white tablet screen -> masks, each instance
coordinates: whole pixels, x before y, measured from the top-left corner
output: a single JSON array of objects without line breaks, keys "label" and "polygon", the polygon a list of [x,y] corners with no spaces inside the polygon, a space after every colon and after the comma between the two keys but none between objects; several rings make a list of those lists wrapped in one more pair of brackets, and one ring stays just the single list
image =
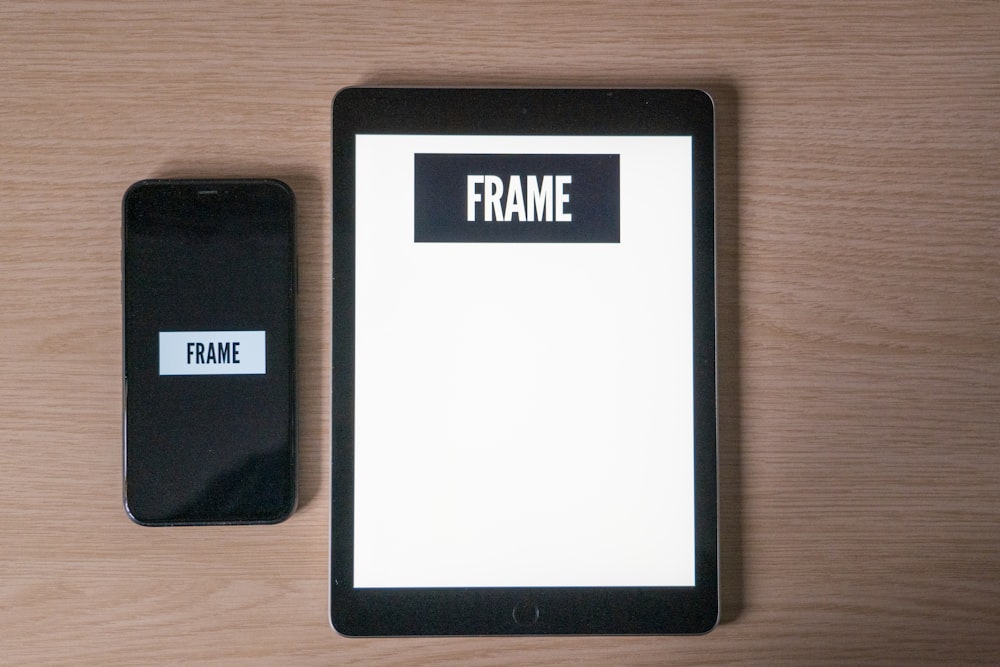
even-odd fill
[{"label": "white tablet screen", "polygon": [[691,137],[378,135],[356,136],[355,379],[354,408],[354,584],[355,588],[693,586],[695,582],[692,350],[692,150]]}]

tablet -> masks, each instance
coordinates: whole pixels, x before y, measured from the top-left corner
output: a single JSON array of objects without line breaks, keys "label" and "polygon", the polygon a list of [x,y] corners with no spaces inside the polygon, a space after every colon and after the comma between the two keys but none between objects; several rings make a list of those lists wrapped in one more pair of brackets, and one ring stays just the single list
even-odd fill
[{"label": "tablet", "polygon": [[714,256],[714,104],[697,90],[386,89],[349,88],[333,100],[333,246],[331,624],[344,635],[627,634],[703,633],[714,627],[718,614]]}]

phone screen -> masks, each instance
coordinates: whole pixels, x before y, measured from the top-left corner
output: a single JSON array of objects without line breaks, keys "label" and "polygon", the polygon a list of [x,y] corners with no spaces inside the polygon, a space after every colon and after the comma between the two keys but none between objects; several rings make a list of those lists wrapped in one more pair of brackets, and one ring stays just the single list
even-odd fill
[{"label": "phone screen", "polygon": [[142,524],[251,523],[280,521],[291,513],[295,503],[294,326],[294,198],[289,188],[278,181],[143,181],[130,188],[123,201],[124,499],[130,517]]},{"label": "phone screen", "polygon": [[354,527],[354,587],[359,588],[566,587],[683,587],[695,585],[695,514],[692,261],[692,137],[686,136],[489,136],[361,134],[355,138]]}]

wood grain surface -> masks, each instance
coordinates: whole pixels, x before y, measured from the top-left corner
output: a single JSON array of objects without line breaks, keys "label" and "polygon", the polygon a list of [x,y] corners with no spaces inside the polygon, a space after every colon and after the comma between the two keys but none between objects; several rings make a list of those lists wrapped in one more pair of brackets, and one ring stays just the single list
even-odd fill
[{"label": "wood grain surface", "polygon": [[[755,664],[998,664],[1000,655],[1000,2],[423,2],[7,2],[0,4],[0,664],[12,664]],[[357,84],[626,86],[697,86],[714,94],[718,116],[718,230],[723,624],[705,637],[619,637],[346,639],[326,623],[330,408],[330,100],[339,88]],[[121,507],[120,200],[127,186],[142,177],[265,176],[287,180],[299,201],[301,506],[288,523],[268,527],[145,529],[129,523]]]}]

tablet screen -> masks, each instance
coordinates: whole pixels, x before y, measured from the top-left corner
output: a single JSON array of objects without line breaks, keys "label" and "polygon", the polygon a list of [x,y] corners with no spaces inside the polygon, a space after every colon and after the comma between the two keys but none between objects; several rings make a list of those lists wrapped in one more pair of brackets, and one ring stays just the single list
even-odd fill
[{"label": "tablet screen", "polygon": [[704,632],[717,617],[717,553],[715,489],[713,138],[711,101],[699,91],[619,91],[396,89],[347,89],[334,101],[333,480],[331,550],[331,621],[338,630],[351,635],[436,634]]},{"label": "tablet screen", "polygon": [[691,269],[691,137],[509,136],[379,135],[356,137],[355,504],[355,587],[686,586],[694,584]]}]

